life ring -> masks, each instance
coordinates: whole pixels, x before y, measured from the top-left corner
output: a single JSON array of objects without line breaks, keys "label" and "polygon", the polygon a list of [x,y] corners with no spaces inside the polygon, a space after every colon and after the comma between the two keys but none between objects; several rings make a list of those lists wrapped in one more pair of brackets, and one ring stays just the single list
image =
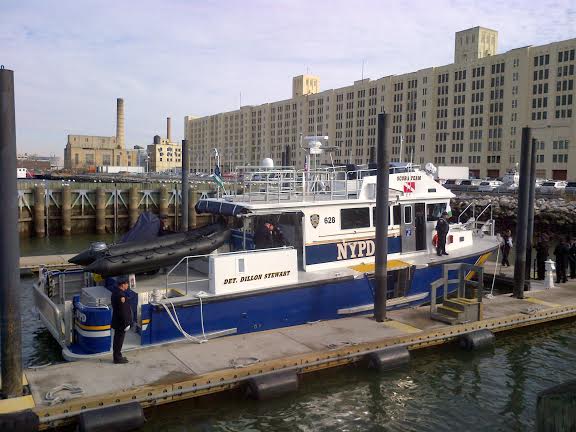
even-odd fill
[{"label": "life ring", "polygon": [[435,234],[434,235],[432,239],[432,244],[434,247],[438,247],[438,235],[437,233]]}]

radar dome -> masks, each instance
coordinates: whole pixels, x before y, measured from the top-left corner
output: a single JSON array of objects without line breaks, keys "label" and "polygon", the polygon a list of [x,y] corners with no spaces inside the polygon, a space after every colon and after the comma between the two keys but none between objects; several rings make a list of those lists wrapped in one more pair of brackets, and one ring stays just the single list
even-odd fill
[{"label": "radar dome", "polygon": [[274,167],[274,163],[272,159],[270,158],[264,158],[263,160],[262,158],[261,165],[263,167],[270,168]]}]

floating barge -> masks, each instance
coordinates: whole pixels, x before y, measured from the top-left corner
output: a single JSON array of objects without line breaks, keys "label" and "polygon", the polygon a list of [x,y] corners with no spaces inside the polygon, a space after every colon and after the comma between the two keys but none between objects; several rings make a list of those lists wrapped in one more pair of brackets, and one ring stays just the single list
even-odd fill
[{"label": "floating barge", "polygon": [[[465,338],[472,342],[479,331],[495,333],[556,321],[576,316],[576,282],[572,282],[544,291],[538,282],[533,282],[534,291],[526,292],[523,300],[504,295],[482,300],[480,310],[480,320],[452,325],[431,319],[431,306],[389,311],[386,322],[378,323],[369,315],[353,317],[226,337],[201,344],[182,342],[168,344],[146,350],[127,352],[130,363],[126,365],[114,365],[110,358],[94,359],[25,370],[25,376],[31,393],[27,396],[0,402],[0,413],[29,410],[29,414],[38,416],[40,430],[84,420],[86,416],[95,415],[101,416],[109,407],[128,407],[136,403],[144,408],[229,390],[242,386],[251,386],[258,389],[258,380],[267,379],[273,383],[276,376],[286,389],[286,377],[290,376],[297,387],[297,375],[376,358],[383,359],[384,370],[390,349],[412,351]],[[72,394],[66,391],[59,392],[59,403],[53,404],[45,396],[65,383],[80,389],[82,393]]]}]

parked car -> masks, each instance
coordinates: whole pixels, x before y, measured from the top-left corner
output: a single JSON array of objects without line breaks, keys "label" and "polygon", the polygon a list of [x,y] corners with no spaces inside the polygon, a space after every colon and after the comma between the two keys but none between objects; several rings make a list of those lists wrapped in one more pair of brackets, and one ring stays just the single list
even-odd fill
[{"label": "parked car", "polygon": [[564,190],[566,186],[566,182],[562,181],[546,181],[541,184],[539,191],[542,193],[553,193],[560,192]]},{"label": "parked car", "polygon": [[488,181],[483,181],[479,184],[478,188],[478,192],[491,192],[495,190],[497,188],[502,185],[502,182],[497,180],[490,180]]},{"label": "parked car", "polygon": [[448,179],[444,181],[443,186],[449,189],[453,190],[457,189],[457,186],[459,186],[462,180],[456,179]]},{"label": "parked car", "polygon": [[465,180],[462,180],[457,190],[471,192],[477,191],[478,190],[478,186],[482,183],[482,180],[478,179],[469,179]]},{"label": "parked car", "polygon": [[575,194],[576,194],[576,181],[570,181],[566,183],[565,191],[566,193]]},{"label": "parked car", "polygon": [[495,192],[500,193],[514,192],[517,191],[519,185],[516,183],[503,183],[495,189],[494,190]]}]

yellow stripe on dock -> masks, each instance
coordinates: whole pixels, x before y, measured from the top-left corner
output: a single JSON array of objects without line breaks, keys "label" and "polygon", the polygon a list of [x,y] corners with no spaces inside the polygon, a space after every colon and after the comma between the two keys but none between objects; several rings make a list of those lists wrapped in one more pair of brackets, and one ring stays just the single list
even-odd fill
[{"label": "yellow stripe on dock", "polygon": [[537,304],[546,306],[551,308],[555,307],[559,307],[563,305],[561,305],[556,303],[549,302],[533,297],[528,297],[524,298],[524,300],[529,302]]},{"label": "yellow stripe on dock", "polygon": [[[32,395],[28,395],[19,397],[7,399],[0,399],[0,414],[4,414],[16,412],[25,410],[35,408],[35,403]],[[28,386],[28,381],[24,373],[23,376],[23,386]]]},{"label": "yellow stripe on dock", "polygon": [[389,320],[389,321],[382,322],[385,326],[399,330],[408,333],[417,333],[422,331],[422,330],[407,324],[403,323],[399,321]]}]

